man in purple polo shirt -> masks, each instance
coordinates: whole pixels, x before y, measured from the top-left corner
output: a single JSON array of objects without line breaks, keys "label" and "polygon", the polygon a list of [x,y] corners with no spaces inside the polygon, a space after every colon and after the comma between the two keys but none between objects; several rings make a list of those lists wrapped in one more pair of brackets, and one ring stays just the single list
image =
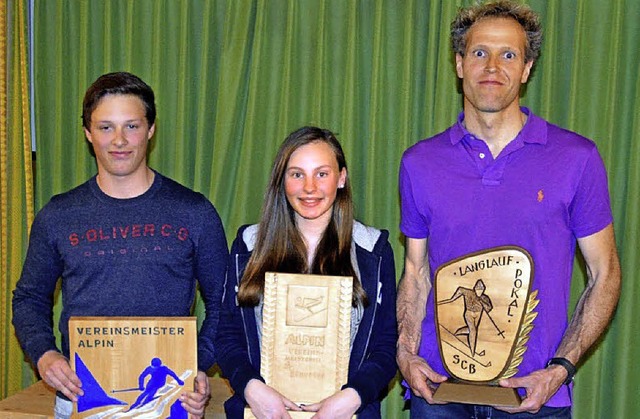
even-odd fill
[{"label": "man in purple polo shirt", "polygon": [[[464,111],[449,129],[409,148],[403,156],[400,171],[400,187],[402,211],[401,229],[406,237],[405,269],[398,290],[399,339],[397,361],[412,394],[411,417],[447,418],[470,417],[571,417],[571,384],[576,364],[607,326],[618,300],[621,281],[604,165],[594,143],[579,135],[550,124],[519,104],[520,86],[526,83],[541,46],[541,28],[536,14],[526,6],[502,1],[461,10],[452,24],[452,41],[458,77],[463,81]],[[515,377],[499,381],[501,386],[521,389],[525,397],[518,408],[433,403],[433,389],[448,378],[438,348],[433,295],[430,291],[434,273],[443,264],[472,253],[507,245],[519,246],[530,253],[534,266],[532,289],[538,291],[537,314],[524,357]],[[587,266],[588,282],[571,321],[566,322],[573,262],[577,242]]]}]

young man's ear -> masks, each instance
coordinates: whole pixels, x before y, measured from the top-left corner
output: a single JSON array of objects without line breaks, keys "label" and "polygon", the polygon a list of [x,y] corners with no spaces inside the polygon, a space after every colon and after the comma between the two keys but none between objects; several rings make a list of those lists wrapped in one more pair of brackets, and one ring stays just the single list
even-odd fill
[{"label": "young man's ear", "polygon": [[155,122],[153,123],[149,129],[148,134],[148,140],[150,140],[153,136],[155,132]]},{"label": "young man's ear", "polygon": [[90,131],[85,127],[83,127],[83,128],[85,135],[86,139],[91,143],[92,143],[92,140]]}]

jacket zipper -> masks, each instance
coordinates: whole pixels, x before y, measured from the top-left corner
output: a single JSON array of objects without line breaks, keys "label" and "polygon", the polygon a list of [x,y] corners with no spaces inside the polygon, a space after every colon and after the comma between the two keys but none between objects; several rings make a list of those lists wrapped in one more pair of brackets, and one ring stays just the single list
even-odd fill
[{"label": "jacket zipper", "polygon": [[372,319],[370,324],[366,343],[363,352],[362,357],[359,363],[358,370],[362,365],[366,356],[371,336],[373,327],[375,320],[377,312],[378,301],[380,297],[382,287],[381,285],[380,274],[382,256],[378,256],[378,261],[377,278],[376,285],[377,289],[376,298],[374,302],[373,312]]}]

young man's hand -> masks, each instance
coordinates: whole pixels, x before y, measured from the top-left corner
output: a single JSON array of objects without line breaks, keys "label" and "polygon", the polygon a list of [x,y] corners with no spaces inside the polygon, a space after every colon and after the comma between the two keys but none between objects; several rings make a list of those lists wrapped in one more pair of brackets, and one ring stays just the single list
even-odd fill
[{"label": "young man's hand", "polygon": [[67,358],[57,351],[51,350],[44,353],[37,362],[38,371],[42,379],[49,385],[62,393],[73,402],[77,402],[79,396],[84,394],[81,381],[72,369]]}]

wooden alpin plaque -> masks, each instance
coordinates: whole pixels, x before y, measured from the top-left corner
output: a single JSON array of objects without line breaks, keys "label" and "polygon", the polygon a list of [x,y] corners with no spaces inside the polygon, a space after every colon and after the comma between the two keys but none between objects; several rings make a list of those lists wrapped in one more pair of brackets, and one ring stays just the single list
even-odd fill
[{"label": "wooden alpin plaque", "polygon": [[[350,341],[352,298],[352,277],[346,277],[300,274],[266,273],[262,319],[261,374],[267,384],[297,404],[310,404],[318,402],[340,390],[347,381],[350,352]],[[290,412],[292,418],[304,418],[313,416],[313,412]],[[245,418],[253,418],[251,409],[245,408]]]}]

